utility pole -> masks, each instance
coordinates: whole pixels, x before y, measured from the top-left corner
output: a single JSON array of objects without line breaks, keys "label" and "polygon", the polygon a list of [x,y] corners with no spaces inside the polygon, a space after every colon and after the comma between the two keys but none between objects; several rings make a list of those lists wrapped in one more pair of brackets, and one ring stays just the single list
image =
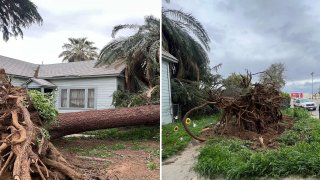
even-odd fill
[{"label": "utility pole", "polygon": [[311,73],[312,79],[312,100],[313,98],[313,93],[314,95],[313,90],[313,78],[314,72]]}]

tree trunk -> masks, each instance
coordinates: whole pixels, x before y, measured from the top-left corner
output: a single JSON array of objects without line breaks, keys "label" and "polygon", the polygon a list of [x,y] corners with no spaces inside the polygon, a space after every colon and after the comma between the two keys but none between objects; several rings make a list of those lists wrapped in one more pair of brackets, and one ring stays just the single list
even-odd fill
[{"label": "tree trunk", "polygon": [[59,115],[58,126],[51,128],[50,132],[51,138],[56,138],[61,137],[67,135],[93,130],[103,129],[110,128],[131,126],[146,125],[160,125],[160,109],[159,105],[147,105],[149,106],[144,106],[128,108],[119,108],[113,109],[99,110],[80,112],[64,113]]}]

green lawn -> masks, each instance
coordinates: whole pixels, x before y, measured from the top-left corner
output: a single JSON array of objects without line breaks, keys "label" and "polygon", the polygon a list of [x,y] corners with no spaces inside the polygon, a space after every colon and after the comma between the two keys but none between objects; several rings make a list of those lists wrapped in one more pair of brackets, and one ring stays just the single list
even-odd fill
[{"label": "green lawn", "polygon": [[200,175],[211,178],[220,177],[222,176],[228,179],[259,179],[260,177],[267,178],[278,178],[290,176],[313,177],[320,178],[320,123],[319,119],[312,118],[308,112],[298,109],[289,109],[283,112],[295,118],[295,123],[293,128],[284,132],[279,139],[280,144],[280,148],[273,150],[262,150],[254,151],[249,148],[248,142],[237,139],[215,138],[207,142],[205,146],[201,149],[197,164],[195,169]]},{"label": "green lawn", "polygon": [[126,140],[124,141],[131,140],[131,141],[138,140],[138,141],[145,140],[155,140],[159,141],[160,137],[160,131],[159,126],[143,126],[139,127],[135,127],[115,128],[107,129],[91,131],[86,132],[83,134],[90,135],[95,135],[92,137],[86,137],[89,138],[99,139],[106,140]]},{"label": "green lawn", "polygon": [[[181,122],[177,122],[179,123],[173,123],[165,125],[162,126],[162,159],[166,159],[176,154],[181,151],[190,143],[191,139],[191,138],[186,132]],[[220,114],[217,114],[213,116],[197,117],[191,118],[191,124],[189,124],[190,129],[196,134],[198,134],[201,130],[202,129],[212,123],[216,123],[219,120]],[[176,132],[175,127],[178,127]]]}]

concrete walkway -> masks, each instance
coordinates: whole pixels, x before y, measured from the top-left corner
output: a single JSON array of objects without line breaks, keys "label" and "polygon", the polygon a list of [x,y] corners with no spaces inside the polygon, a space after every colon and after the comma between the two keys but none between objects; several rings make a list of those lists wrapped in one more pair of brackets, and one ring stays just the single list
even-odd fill
[{"label": "concrete walkway", "polygon": [[197,142],[191,142],[188,147],[180,154],[170,158],[162,163],[162,179],[165,180],[207,180],[204,178],[199,177],[193,169],[195,165],[197,160],[197,156],[199,155],[199,148],[203,145]]}]

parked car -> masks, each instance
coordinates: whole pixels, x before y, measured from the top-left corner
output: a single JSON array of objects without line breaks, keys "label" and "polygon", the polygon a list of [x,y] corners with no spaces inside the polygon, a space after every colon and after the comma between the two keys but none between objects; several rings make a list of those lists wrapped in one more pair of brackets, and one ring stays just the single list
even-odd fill
[{"label": "parked car", "polygon": [[308,110],[316,110],[317,106],[315,102],[314,102],[309,99],[296,99],[294,102],[294,107],[300,107],[304,108]]}]

